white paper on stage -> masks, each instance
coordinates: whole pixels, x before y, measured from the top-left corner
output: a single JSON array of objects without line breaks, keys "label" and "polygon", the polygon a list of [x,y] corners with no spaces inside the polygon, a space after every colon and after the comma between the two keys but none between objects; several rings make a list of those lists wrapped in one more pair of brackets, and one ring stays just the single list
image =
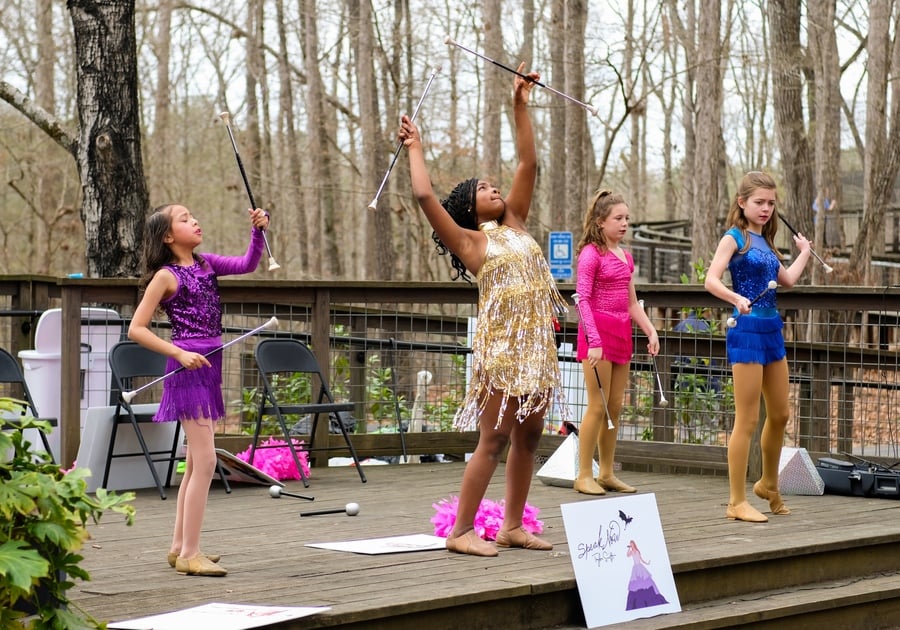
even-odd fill
[{"label": "white paper on stage", "polygon": [[578,589],[588,628],[592,628],[681,610],[654,494],[650,493],[577,502],[560,505]]},{"label": "white paper on stage", "polygon": [[310,547],[370,555],[435,550],[442,550],[446,548],[444,538],[436,536],[423,534],[414,534],[398,536],[379,538],[337,542],[308,543],[304,546]]},{"label": "white paper on stage", "polygon": [[242,630],[262,627],[280,622],[309,616],[330,610],[330,607],[263,606],[221,603],[211,603],[168,613],[108,624],[109,630],[183,630],[191,628],[214,628],[218,630]]}]

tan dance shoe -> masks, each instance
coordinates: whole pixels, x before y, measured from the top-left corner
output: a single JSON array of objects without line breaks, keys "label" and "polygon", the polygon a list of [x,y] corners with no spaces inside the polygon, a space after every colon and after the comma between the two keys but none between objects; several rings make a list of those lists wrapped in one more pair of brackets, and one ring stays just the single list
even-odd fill
[{"label": "tan dance shoe", "polygon": [[612,477],[604,478],[598,477],[596,482],[607,491],[623,493],[635,493],[637,489],[619,480],[616,476],[610,476]]},{"label": "tan dance shoe", "polygon": [[445,545],[448,550],[457,553],[486,557],[494,557],[498,555],[497,549],[490,542],[483,540],[473,529],[457,537],[447,537]]},{"label": "tan dance shoe", "polygon": [[228,574],[226,569],[214,563],[207,557],[201,554],[188,559],[180,556],[176,557],[176,571],[181,574],[189,575],[215,577],[222,577]]},{"label": "tan dance shoe", "polygon": [[737,505],[728,504],[726,508],[726,518],[733,520],[737,520],[749,522],[767,522],[768,518],[745,501]]},{"label": "tan dance shoe", "polygon": [[[167,553],[167,561],[170,567],[174,568],[176,565],[176,561],[179,553],[171,552]],[[200,553],[205,556],[214,563],[218,563],[222,557],[217,554],[204,554]]]},{"label": "tan dance shoe", "polygon": [[754,493],[760,498],[768,501],[770,506],[770,511],[775,515],[787,515],[791,513],[790,509],[786,507],[778,491],[772,491],[765,488],[760,480],[755,483],[753,487]]},{"label": "tan dance shoe", "polygon": [[588,478],[579,478],[575,480],[573,487],[576,492],[589,495],[605,495],[606,493],[605,489],[589,476]]},{"label": "tan dance shoe", "polygon": [[496,544],[501,547],[513,547],[534,550],[551,550],[554,545],[535,536],[521,527],[508,531],[498,531],[496,538]]}]

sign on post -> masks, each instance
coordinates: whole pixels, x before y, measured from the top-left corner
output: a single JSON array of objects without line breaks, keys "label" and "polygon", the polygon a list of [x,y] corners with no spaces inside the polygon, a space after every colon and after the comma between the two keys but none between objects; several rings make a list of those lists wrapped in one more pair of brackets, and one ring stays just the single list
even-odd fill
[{"label": "sign on post", "polygon": [[548,245],[549,257],[549,264],[552,276],[557,280],[571,280],[573,277],[573,236],[572,232],[566,231],[549,232],[549,241]]}]

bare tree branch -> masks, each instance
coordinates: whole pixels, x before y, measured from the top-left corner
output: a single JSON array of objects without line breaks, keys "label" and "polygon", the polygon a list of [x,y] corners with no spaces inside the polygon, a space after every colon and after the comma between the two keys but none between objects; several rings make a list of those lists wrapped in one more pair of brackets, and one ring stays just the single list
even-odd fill
[{"label": "bare tree branch", "polygon": [[7,82],[0,79],[0,98],[8,103],[41,129],[69,153],[74,156],[77,145],[77,141],[71,132],[65,128],[57,118],[39,106],[28,96]]}]

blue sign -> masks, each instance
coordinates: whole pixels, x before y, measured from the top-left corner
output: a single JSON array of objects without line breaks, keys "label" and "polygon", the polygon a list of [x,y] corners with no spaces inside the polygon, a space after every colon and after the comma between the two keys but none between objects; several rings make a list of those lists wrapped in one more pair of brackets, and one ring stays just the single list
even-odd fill
[{"label": "blue sign", "polygon": [[549,252],[548,260],[552,276],[558,280],[565,280],[573,278],[573,236],[572,232],[566,231],[550,232],[549,235],[548,252]]}]

